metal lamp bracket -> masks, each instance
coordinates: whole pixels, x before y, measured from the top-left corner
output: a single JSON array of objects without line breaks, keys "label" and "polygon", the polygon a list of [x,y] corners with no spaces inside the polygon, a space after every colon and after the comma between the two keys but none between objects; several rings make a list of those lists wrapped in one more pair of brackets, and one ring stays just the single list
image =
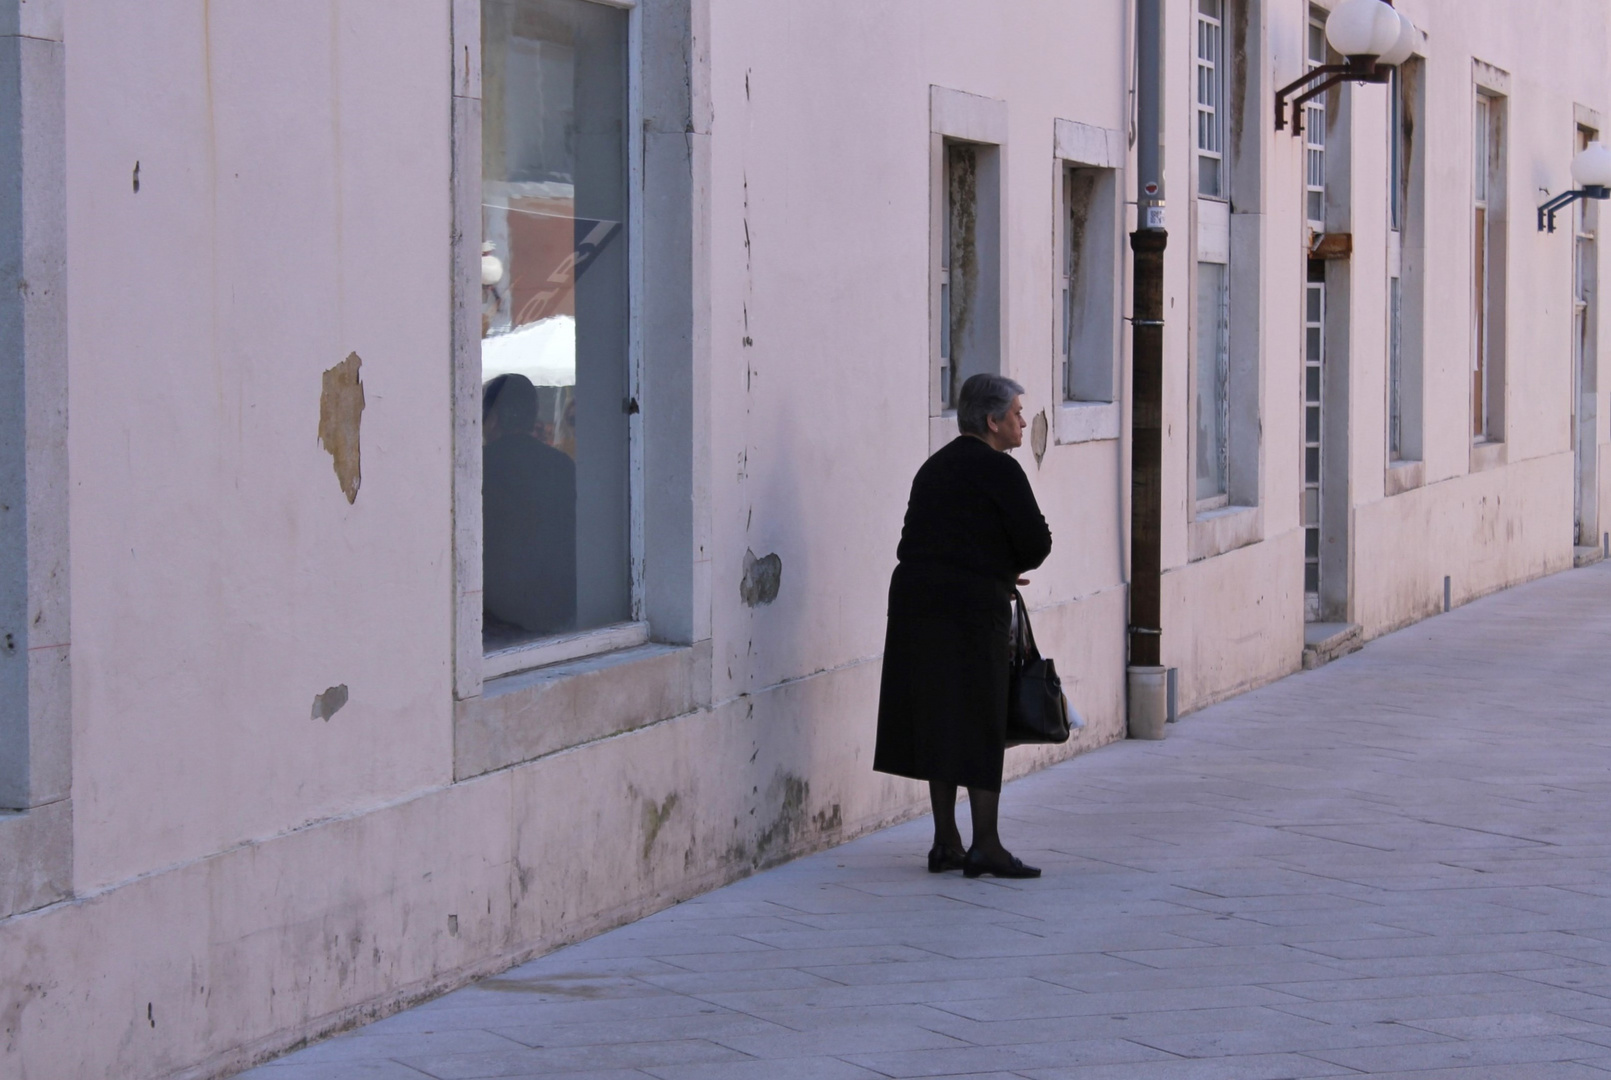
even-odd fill
[{"label": "metal lamp bracket", "polygon": [[1348,56],[1346,64],[1321,65],[1278,90],[1275,96],[1275,128],[1279,131],[1287,127],[1286,112],[1287,98],[1292,94],[1303,91],[1292,103],[1292,135],[1297,136],[1303,132],[1303,105],[1332,87],[1344,82],[1385,83],[1389,81],[1392,68],[1378,64],[1375,55]]},{"label": "metal lamp bracket", "polygon": [[1587,185],[1583,188],[1564,192],[1538,208],[1538,231],[1551,233],[1555,232],[1555,219],[1558,212],[1578,199],[1590,199],[1603,200],[1611,198],[1611,187],[1592,185]]}]

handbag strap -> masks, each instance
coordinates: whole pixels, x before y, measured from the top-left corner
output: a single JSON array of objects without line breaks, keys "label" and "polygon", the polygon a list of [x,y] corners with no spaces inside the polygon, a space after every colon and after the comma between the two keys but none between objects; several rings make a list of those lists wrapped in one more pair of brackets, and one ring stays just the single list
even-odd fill
[{"label": "handbag strap", "polygon": [[1018,639],[1017,643],[1020,662],[1026,662],[1032,659],[1039,659],[1040,655],[1034,637],[1032,628],[1028,618],[1026,606],[1020,592],[1015,588],[1013,593],[1018,625]]}]

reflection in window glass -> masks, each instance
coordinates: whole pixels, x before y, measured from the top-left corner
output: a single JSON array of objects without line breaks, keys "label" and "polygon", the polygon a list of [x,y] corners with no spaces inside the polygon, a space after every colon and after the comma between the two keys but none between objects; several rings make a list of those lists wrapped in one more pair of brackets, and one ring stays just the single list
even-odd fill
[{"label": "reflection in window glass", "polygon": [[627,13],[584,0],[483,0],[483,459],[485,647],[493,649],[534,637],[606,625],[631,618],[628,397],[627,110]]}]

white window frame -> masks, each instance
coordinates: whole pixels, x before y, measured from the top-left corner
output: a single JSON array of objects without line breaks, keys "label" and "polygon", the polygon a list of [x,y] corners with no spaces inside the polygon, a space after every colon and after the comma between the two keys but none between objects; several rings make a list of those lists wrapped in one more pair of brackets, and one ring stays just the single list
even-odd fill
[{"label": "white window frame", "polygon": [[[649,641],[652,632],[645,615],[645,452],[642,408],[628,409],[628,512],[631,620],[588,630],[547,636],[488,652],[483,643],[481,533],[481,360],[479,264],[482,202],[480,84],[481,0],[454,0],[455,97],[474,100],[474,132],[455,110],[456,303],[455,308],[456,431],[455,472],[455,567],[458,580],[455,627],[455,693],[460,699],[478,696],[484,681],[574,659],[637,646]],[[576,0],[627,11],[628,318],[628,382],[630,403],[643,402],[643,291],[644,281],[642,45],[643,12],[637,0]]]},{"label": "white window frame", "polygon": [[[1228,156],[1225,151],[1228,131],[1228,87],[1226,55],[1226,10],[1231,0],[1194,0],[1195,16],[1195,109],[1196,175],[1193,182],[1196,193],[1201,198],[1227,199],[1230,182]],[[1213,162],[1217,182],[1212,191],[1204,190],[1203,173],[1205,160]],[[1205,4],[1217,7],[1217,13],[1204,11]]]},{"label": "white window frame", "polygon": [[[1305,181],[1304,209],[1306,221],[1313,232],[1325,232],[1325,177],[1326,173],[1325,152],[1326,118],[1325,95],[1318,95],[1304,105]],[[1308,72],[1328,62],[1325,33],[1325,12],[1312,7],[1305,28],[1305,65]],[[1309,209],[1318,200],[1319,216],[1312,214]],[[1316,53],[1317,36],[1319,48],[1318,57]]]}]

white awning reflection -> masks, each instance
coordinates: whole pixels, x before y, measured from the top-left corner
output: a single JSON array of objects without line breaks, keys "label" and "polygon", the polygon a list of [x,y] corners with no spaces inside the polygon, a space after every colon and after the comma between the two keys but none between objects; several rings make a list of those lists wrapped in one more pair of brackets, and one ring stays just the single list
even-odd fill
[{"label": "white awning reflection", "polygon": [[501,374],[520,374],[529,379],[533,385],[557,387],[574,386],[576,381],[576,333],[574,316],[554,315],[509,332],[487,337],[482,340],[482,366],[483,384]]}]

